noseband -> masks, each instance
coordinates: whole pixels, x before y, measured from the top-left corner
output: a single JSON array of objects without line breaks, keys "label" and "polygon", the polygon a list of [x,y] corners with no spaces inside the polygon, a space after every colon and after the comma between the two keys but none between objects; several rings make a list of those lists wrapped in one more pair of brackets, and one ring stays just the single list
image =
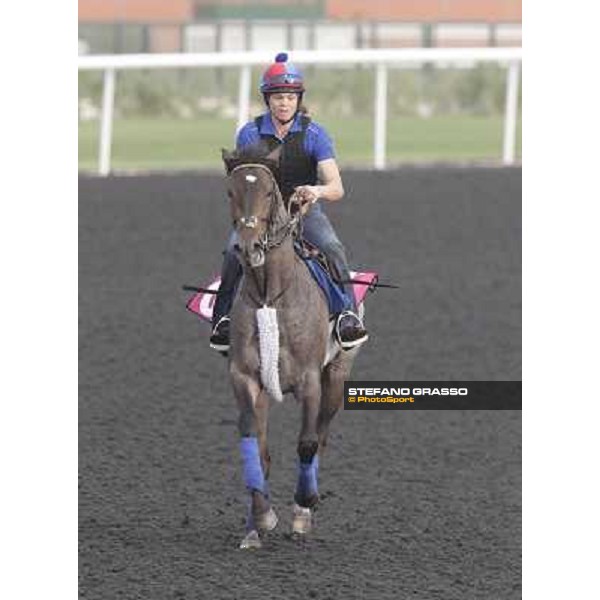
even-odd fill
[{"label": "noseband", "polygon": [[279,228],[275,222],[275,209],[280,203],[283,204],[283,199],[276,181],[270,169],[265,165],[258,163],[249,163],[247,164],[239,165],[230,171],[230,177],[237,171],[246,168],[256,168],[261,169],[267,172],[270,178],[272,186],[269,194],[270,202],[269,215],[267,219],[260,219],[255,215],[241,217],[238,221],[240,225],[246,228],[254,229],[258,226],[259,220],[266,221],[267,225],[266,231],[258,240],[261,249],[266,252],[273,248],[280,246],[286,238],[296,230],[299,222],[299,218],[298,214],[291,216],[289,209],[286,209],[288,219]]}]

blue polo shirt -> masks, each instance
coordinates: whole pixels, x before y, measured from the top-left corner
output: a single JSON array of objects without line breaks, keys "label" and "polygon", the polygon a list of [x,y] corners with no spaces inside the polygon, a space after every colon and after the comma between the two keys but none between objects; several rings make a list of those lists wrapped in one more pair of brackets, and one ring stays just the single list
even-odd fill
[{"label": "blue polo shirt", "polygon": [[[335,158],[335,154],[333,142],[326,130],[322,126],[311,120],[306,130],[304,142],[304,147],[306,154],[312,157],[317,163],[326,159]],[[261,135],[269,135],[277,137],[276,131],[271,116],[271,112],[266,112],[263,116],[260,131],[254,121],[250,121],[240,129],[237,135],[236,146],[238,150],[257,143],[260,141]],[[290,128],[289,132],[300,132],[302,129],[300,121],[301,116],[298,112]]]}]

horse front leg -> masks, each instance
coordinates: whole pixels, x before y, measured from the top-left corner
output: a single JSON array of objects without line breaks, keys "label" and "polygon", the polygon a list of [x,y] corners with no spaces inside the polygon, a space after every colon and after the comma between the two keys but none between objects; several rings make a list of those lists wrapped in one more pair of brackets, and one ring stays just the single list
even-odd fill
[{"label": "horse front leg", "polygon": [[270,505],[269,499],[268,480],[270,460],[267,443],[268,397],[261,389],[258,383],[251,378],[241,375],[234,376],[232,372],[232,377],[239,410],[238,428],[240,436],[240,452],[242,460],[244,481],[249,497],[249,504],[246,525],[246,536],[242,541],[240,548],[255,548],[261,546],[259,531],[266,531],[271,530],[277,525],[277,517]]},{"label": "horse front leg", "polygon": [[304,384],[297,389],[296,395],[302,403],[302,425],[299,437],[297,450],[298,458],[298,472],[293,519],[293,532],[300,534],[308,533],[312,525],[312,510],[318,502],[318,468],[319,464],[317,424],[321,399],[321,390],[320,373],[316,371],[306,375]]}]

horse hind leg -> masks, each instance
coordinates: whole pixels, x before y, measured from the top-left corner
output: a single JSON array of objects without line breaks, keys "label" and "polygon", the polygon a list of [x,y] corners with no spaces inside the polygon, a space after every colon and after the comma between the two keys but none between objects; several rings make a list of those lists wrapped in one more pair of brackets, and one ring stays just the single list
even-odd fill
[{"label": "horse hind leg", "polygon": [[344,383],[349,378],[354,360],[360,348],[355,348],[348,351],[340,352],[337,356],[324,370],[322,374],[322,381],[321,385],[322,389],[321,402],[317,424],[317,428],[319,447],[319,454],[322,457],[327,447],[330,425],[334,417],[337,413],[343,402],[344,392]]}]

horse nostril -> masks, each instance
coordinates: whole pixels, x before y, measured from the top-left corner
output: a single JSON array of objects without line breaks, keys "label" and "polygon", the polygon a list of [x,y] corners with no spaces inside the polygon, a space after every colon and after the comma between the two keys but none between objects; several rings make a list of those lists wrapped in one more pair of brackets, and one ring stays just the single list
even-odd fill
[{"label": "horse nostril", "polygon": [[261,245],[260,242],[256,241],[253,244],[253,248],[256,252],[257,251],[261,249]]}]

